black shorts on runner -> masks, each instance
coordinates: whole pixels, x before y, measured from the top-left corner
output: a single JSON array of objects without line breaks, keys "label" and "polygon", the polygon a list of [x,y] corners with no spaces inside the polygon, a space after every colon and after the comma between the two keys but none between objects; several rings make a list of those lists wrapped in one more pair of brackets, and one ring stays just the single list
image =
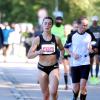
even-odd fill
[{"label": "black shorts on runner", "polygon": [[80,81],[80,79],[86,79],[87,80],[89,75],[90,67],[90,65],[81,65],[83,66],[71,67],[71,71],[72,83],[79,83]]},{"label": "black shorts on runner", "polygon": [[93,58],[95,55],[95,53],[91,53],[89,54],[90,58]]},{"label": "black shorts on runner", "polygon": [[69,60],[67,59],[71,56],[69,55],[64,55],[64,59],[65,59]]}]

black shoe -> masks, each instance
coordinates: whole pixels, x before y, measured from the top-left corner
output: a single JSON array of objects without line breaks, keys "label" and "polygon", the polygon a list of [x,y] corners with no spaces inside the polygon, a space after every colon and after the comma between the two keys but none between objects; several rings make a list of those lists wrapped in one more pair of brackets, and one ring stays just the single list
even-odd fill
[{"label": "black shoe", "polygon": [[66,90],[68,90],[68,86],[66,84],[65,89]]},{"label": "black shoe", "polygon": [[86,95],[81,94],[80,96],[80,100],[86,100]]}]

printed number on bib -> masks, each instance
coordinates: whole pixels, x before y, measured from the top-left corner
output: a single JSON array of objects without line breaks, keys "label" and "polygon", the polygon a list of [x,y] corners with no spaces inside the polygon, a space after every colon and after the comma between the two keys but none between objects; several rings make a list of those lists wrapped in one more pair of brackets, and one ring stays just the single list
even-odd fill
[{"label": "printed number on bib", "polygon": [[43,54],[51,54],[55,52],[55,44],[43,44],[42,47]]}]

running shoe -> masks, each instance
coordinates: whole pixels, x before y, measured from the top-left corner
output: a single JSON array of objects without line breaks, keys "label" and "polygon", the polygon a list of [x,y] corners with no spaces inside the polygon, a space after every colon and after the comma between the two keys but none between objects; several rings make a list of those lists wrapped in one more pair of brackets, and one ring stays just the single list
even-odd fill
[{"label": "running shoe", "polygon": [[91,85],[95,85],[100,84],[100,79],[95,77],[91,77],[89,81],[89,82]]}]

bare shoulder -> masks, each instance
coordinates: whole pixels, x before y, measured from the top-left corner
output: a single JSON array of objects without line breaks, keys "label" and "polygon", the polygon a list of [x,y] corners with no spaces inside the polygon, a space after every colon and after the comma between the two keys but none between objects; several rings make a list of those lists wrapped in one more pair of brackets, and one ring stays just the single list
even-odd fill
[{"label": "bare shoulder", "polygon": [[32,41],[32,45],[38,45],[40,41],[40,37],[38,35],[37,37],[33,37]]}]

